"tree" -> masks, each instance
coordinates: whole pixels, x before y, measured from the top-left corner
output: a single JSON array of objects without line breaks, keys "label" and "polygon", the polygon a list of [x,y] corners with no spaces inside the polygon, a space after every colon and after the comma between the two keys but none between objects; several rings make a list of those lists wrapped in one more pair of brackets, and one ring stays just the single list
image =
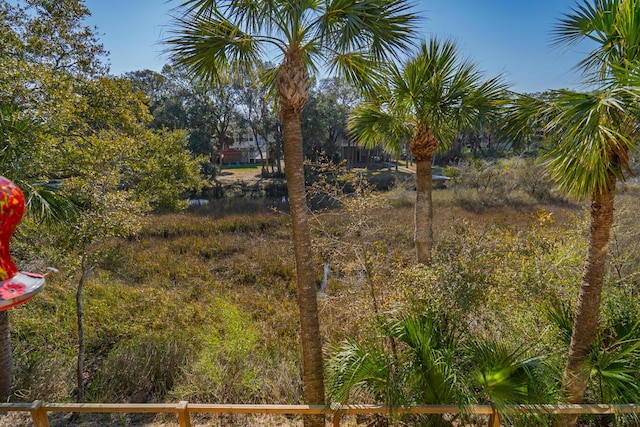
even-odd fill
[{"label": "tree", "polygon": [[415,231],[414,238],[418,263],[430,263],[433,243],[432,165],[435,152],[443,146],[448,146],[460,131],[481,124],[495,112],[500,100],[505,98],[506,87],[499,77],[484,80],[476,65],[469,61],[462,61],[455,44],[449,41],[441,42],[433,37],[429,43],[422,43],[418,53],[404,63],[401,68],[393,64],[389,67],[386,84],[377,89],[374,96],[356,107],[350,119],[350,130],[358,142],[368,147],[382,146],[398,155],[407,139],[412,154],[417,161],[415,217]]},{"label": "tree", "polygon": [[[176,19],[175,37],[167,40],[169,51],[175,60],[196,74],[212,81],[219,80],[219,71],[228,70],[231,64],[245,70],[275,50],[279,55],[280,62],[267,77],[278,95],[283,129],[285,168],[291,210],[303,356],[303,399],[309,404],[324,404],[324,391],[322,349],[317,309],[316,287],[305,193],[302,145],[301,116],[310,82],[309,72],[323,66],[365,86],[370,86],[378,63],[391,60],[390,54],[393,49],[405,47],[410,41],[411,31],[415,18],[405,0],[373,0],[365,2],[354,0],[339,0],[255,1],[249,2],[188,0],[182,3],[182,16]],[[310,417],[305,420],[310,425],[323,425],[323,417]]]},{"label": "tree", "polygon": [[[581,403],[589,380],[589,372],[585,365],[596,341],[608,248],[613,219],[616,182],[624,179],[629,170],[629,150],[638,144],[637,124],[640,89],[637,78],[640,65],[640,53],[637,48],[640,35],[640,0],[588,0],[578,5],[557,24],[553,32],[556,45],[573,46],[584,40],[595,42],[595,46],[579,66],[587,83],[594,89],[589,92],[562,90],[552,91],[542,100],[526,97],[518,99],[513,116],[514,123],[523,129],[541,123],[546,137],[552,140],[552,145],[546,156],[548,170],[562,190],[579,199],[590,199],[591,226],[569,348],[568,358],[563,377],[563,394],[570,403]],[[559,425],[575,425],[577,416],[560,417]]]},{"label": "tree", "polygon": [[[266,172],[267,165],[265,161],[265,155],[269,158],[269,146],[270,140],[274,139],[274,134],[276,123],[273,101],[269,95],[268,89],[256,78],[267,70],[268,64],[256,64],[255,70],[250,74],[241,76],[236,83],[236,89],[239,106],[237,114],[240,129],[248,127],[251,132],[255,146],[259,153],[262,166],[262,170],[263,176]],[[264,140],[266,153],[263,153],[260,143],[260,139]]]},{"label": "tree", "polygon": [[[54,228],[58,237],[56,246],[62,250],[80,255],[80,275],[76,289],[76,309],[78,332],[78,353],[76,370],[77,378],[77,401],[81,403],[85,401],[85,385],[86,379],[84,367],[85,349],[85,330],[84,323],[83,290],[89,282],[90,277],[99,265],[101,255],[93,246],[111,236],[127,236],[138,231],[141,226],[143,214],[148,206],[130,190],[119,190],[122,168],[126,167],[127,158],[130,153],[131,138],[112,132],[109,136],[105,130],[99,134],[88,137],[89,142],[88,147],[75,151],[73,162],[78,168],[73,178],[66,180],[64,184],[73,195],[76,202],[81,207],[75,216],[68,221]],[[109,140],[110,144],[103,144],[104,140]]]},{"label": "tree", "polygon": [[147,107],[140,98],[140,92],[132,92],[128,80],[101,78],[87,82],[77,92],[87,98],[77,111],[77,131],[58,143],[63,158],[52,160],[62,175],[61,185],[72,197],[77,209],[76,214],[47,231],[57,237],[55,246],[69,254],[78,254],[80,274],[76,290],[76,308],[78,331],[77,400],[83,403],[86,378],[84,367],[85,346],[83,292],[92,274],[100,264],[102,253],[95,247],[111,236],[128,236],[138,231],[144,214],[151,209],[177,210],[186,206],[184,200],[187,191],[198,188],[200,160],[186,151],[186,131],[152,131],[144,128],[150,117]]},{"label": "tree", "polygon": [[[55,136],[67,132],[68,118],[73,107],[73,86],[80,79],[102,73],[106,70],[99,58],[105,54],[92,29],[82,23],[89,11],[79,0],[52,1],[48,0],[32,0],[25,6],[0,0],[0,55],[4,64],[0,69],[0,132],[3,150],[0,163],[3,169],[2,173],[22,188],[27,198],[27,212],[50,219],[64,218],[69,211],[69,205],[56,188],[45,184],[55,172],[47,160],[55,153]],[[0,317],[0,399],[5,400],[9,398],[12,373],[9,315],[4,311]]]},{"label": "tree", "polygon": [[[152,133],[144,128],[151,118],[143,95],[133,92],[128,80],[106,77],[107,70],[100,58],[105,54],[92,29],[82,23],[89,12],[81,0],[29,0],[25,5],[0,0],[0,55],[4,59],[0,71],[0,135],[2,146],[0,165],[4,174],[22,188],[27,198],[27,213],[51,220],[42,224],[50,235],[63,228],[65,238],[85,242],[97,241],[105,233],[91,230],[110,226],[117,215],[103,215],[107,206],[117,210],[120,197],[127,197],[127,205],[149,207],[174,206],[181,203],[186,189],[195,186],[198,168],[197,159],[193,159],[184,151],[185,133]],[[10,353],[8,315],[0,316],[0,378],[0,383],[11,384],[12,364],[3,356]],[[171,188],[152,200],[143,192]],[[9,398],[9,391],[5,386],[0,393],[2,400]],[[73,195],[65,190],[79,190],[78,182],[83,180],[85,186]],[[87,248],[91,243],[82,243],[75,248]],[[91,271],[91,265],[83,263],[86,272]],[[98,236],[87,240],[87,235]]]},{"label": "tree", "polygon": [[[336,78],[324,79],[312,89],[308,100],[303,111],[303,123],[302,127],[304,144],[303,148],[305,157],[315,162],[321,156],[336,160],[340,159],[339,146],[340,139],[348,140],[347,121],[349,112],[355,105],[358,95],[356,91],[343,81]],[[349,168],[352,164],[352,155],[347,160]]]},{"label": "tree", "polygon": [[348,115],[355,106],[361,97],[354,88],[344,82],[336,78],[324,79],[320,82],[320,91],[323,95],[325,102],[334,107],[329,111],[332,122],[329,127],[329,137],[331,142],[336,146],[339,138],[343,138],[347,140],[348,150],[346,159],[348,168],[351,168],[356,161],[355,151],[352,148],[352,140],[349,135],[348,128]]}]

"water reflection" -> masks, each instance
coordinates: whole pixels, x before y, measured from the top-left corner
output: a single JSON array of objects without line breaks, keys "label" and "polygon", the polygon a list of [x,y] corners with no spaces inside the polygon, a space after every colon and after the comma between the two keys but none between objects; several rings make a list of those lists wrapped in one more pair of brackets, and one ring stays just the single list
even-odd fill
[{"label": "water reflection", "polygon": [[[191,201],[188,211],[197,214],[211,216],[215,218],[221,218],[231,215],[277,214],[290,214],[288,197],[284,196],[269,196],[258,198],[248,198],[240,197],[215,199],[207,200]],[[311,209],[315,210],[330,209],[338,206],[338,202],[327,197],[318,197],[310,199],[308,203]]]},{"label": "water reflection", "polygon": [[208,203],[190,203],[189,212],[221,218],[230,215],[242,215],[265,214],[271,213],[278,214],[289,214],[289,204],[286,197],[273,197],[251,198],[235,197],[237,198],[225,198],[208,200]]}]

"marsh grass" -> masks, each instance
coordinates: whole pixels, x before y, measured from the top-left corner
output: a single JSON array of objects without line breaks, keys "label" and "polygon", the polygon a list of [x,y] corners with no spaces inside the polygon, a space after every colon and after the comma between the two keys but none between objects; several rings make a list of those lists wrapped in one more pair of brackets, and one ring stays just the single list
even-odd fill
[{"label": "marsh grass", "polygon": [[[300,359],[294,266],[288,215],[270,210],[247,214],[207,214],[204,207],[190,213],[153,215],[139,236],[108,241],[109,254],[85,290],[85,313],[87,348],[85,381],[89,400],[107,402],[154,402],[182,400],[221,403],[301,403]],[[579,280],[585,248],[586,216],[579,205],[551,204],[484,206],[481,210],[468,209],[454,189],[436,191],[436,249],[432,267],[413,267],[413,205],[407,201],[407,189],[397,190],[373,202],[350,197],[353,207],[316,211],[313,230],[318,283],[325,263],[331,265],[326,293],[318,294],[322,333],[326,347],[347,337],[367,337],[385,315],[420,306],[446,311],[463,319],[476,331],[511,340],[515,345],[529,341],[541,347],[557,346],[560,340],[542,314],[550,297],[559,297],[572,305]],[[74,401],[74,374],[76,335],[73,297],[78,273],[72,261],[57,275],[48,278],[46,291],[11,313],[16,371],[14,400]],[[631,188],[619,196],[617,245],[612,254],[609,299],[624,298],[637,307],[639,241],[634,227],[639,194]],[[218,418],[194,425],[223,425]],[[137,425],[131,420],[105,423],[113,425]],[[393,198],[405,200],[394,205]],[[246,421],[228,421],[239,425]]]}]

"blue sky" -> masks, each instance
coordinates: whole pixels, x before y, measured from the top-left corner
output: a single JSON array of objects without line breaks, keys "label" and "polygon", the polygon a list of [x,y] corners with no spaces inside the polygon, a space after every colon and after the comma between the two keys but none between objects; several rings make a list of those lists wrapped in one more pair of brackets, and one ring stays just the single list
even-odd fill
[{"label": "blue sky", "polygon": [[[584,55],[585,48],[568,51],[550,47],[550,32],[556,22],[576,4],[575,0],[414,0],[417,12],[423,17],[419,37],[427,39],[433,35],[443,38],[451,38],[457,42],[464,56],[474,59],[488,75],[503,74],[514,90],[520,92],[534,92],[552,88],[576,88],[579,81],[579,74],[572,68]],[[149,69],[160,71],[166,60],[162,53],[163,45],[159,42],[168,35],[167,26],[171,23],[170,10],[179,2],[160,0],[85,0],[92,14],[87,23],[98,28],[100,39],[110,54],[111,73],[117,75],[130,71]]]}]

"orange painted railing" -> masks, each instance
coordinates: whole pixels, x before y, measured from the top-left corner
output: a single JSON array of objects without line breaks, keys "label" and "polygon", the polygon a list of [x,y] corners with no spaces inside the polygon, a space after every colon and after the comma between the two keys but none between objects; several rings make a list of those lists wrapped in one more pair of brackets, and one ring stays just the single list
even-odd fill
[{"label": "orange painted railing", "polygon": [[[243,404],[199,404],[183,401],[173,404],[114,404],[92,403],[83,404],[75,403],[45,403],[41,401],[35,401],[31,403],[0,403],[0,412],[30,412],[34,427],[49,427],[48,413],[53,412],[78,413],[175,413],[179,427],[191,427],[190,414],[201,413],[236,414],[268,414],[309,415],[323,414],[332,418],[334,427],[339,427],[343,415],[372,414],[466,414],[493,415],[494,425],[499,426],[500,415],[490,405],[433,405],[404,408],[391,408],[387,406],[371,405],[320,406],[316,405],[265,405]],[[576,405],[562,404],[564,405],[515,405],[504,408],[501,414],[640,414],[640,405],[631,404],[625,405],[586,404]]]}]

